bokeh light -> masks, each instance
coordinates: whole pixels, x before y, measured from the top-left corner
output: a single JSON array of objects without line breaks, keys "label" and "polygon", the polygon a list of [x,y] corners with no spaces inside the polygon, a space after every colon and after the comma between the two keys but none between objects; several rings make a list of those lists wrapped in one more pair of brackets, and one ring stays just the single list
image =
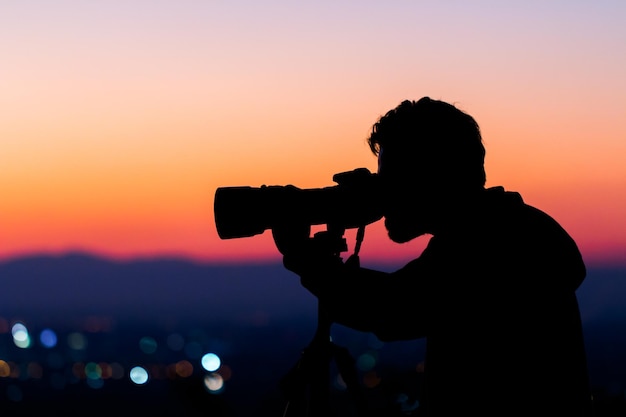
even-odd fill
[{"label": "bokeh light", "polygon": [[87,346],[87,338],[81,333],[77,332],[73,332],[68,335],[67,340],[68,345],[71,349],[76,350],[85,350]]},{"label": "bokeh light", "polygon": [[363,382],[366,387],[370,388],[374,388],[380,384],[381,380],[377,373],[373,371],[368,371],[363,377]]},{"label": "bokeh light", "polygon": [[14,343],[17,347],[22,348],[26,348],[30,347],[31,343],[30,336],[26,327],[23,323],[17,322],[12,327],[12,334]]},{"label": "bokeh light", "polygon": [[57,342],[57,336],[55,332],[51,329],[47,328],[41,331],[40,336],[39,338],[42,345],[47,348],[52,348],[56,346]]},{"label": "bokeh light", "polygon": [[223,390],[224,386],[224,381],[221,375],[217,373],[213,373],[205,376],[204,379],[204,383],[205,387],[209,392],[214,393],[219,393]]},{"label": "bokeh light", "polygon": [[208,353],[203,356],[201,361],[202,365],[202,366],[206,371],[211,372],[217,371],[220,367],[221,365],[221,361],[218,355],[217,355],[213,353]]},{"label": "bokeh light", "polygon": [[84,372],[86,376],[86,378],[91,379],[100,379],[102,375],[102,370],[99,364],[92,362],[90,362],[85,365]]},{"label": "bokeh light", "polygon": [[130,370],[129,377],[132,382],[138,385],[142,385],[147,383],[149,378],[149,377],[148,373],[146,369],[140,366],[135,366]]},{"label": "bokeh light", "polygon": [[156,341],[155,339],[151,337],[146,336],[141,338],[139,344],[141,351],[147,354],[151,354],[156,352],[158,346]]},{"label": "bokeh light", "polygon": [[89,387],[93,389],[99,389],[103,387],[104,385],[104,380],[102,379],[87,379],[86,382]]},{"label": "bokeh light", "polygon": [[100,378],[104,379],[108,379],[112,377],[112,366],[105,362],[101,362],[97,365],[100,367]]},{"label": "bokeh light", "polygon": [[192,375],[194,370],[193,366],[189,361],[185,360],[180,360],[182,361],[177,362],[175,366],[175,371],[178,376],[182,378],[186,378]]},{"label": "bokeh light", "polygon": [[10,375],[10,368],[9,364],[5,361],[4,360],[0,360],[0,377],[9,377]]},{"label": "bokeh light", "polygon": [[375,364],[376,366],[377,359],[375,354],[371,352],[367,352],[359,356],[356,363],[357,368],[362,371],[368,371],[374,368]]}]

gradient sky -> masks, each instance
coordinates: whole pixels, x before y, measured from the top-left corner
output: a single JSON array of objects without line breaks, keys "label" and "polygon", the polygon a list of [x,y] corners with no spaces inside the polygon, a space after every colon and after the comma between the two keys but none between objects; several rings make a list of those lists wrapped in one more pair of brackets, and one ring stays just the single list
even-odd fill
[{"label": "gradient sky", "polygon": [[[481,127],[487,151],[488,186],[499,185],[521,192],[527,202],[549,212],[574,236],[588,263],[626,263],[626,1],[470,1],[323,1],[319,2],[156,0],[112,1],[24,1],[0,4],[0,259],[31,253],[83,250],[116,257],[175,255],[208,260],[278,258],[269,233],[249,238],[224,241],[217,236],[213,218],[213,195],[220,186],[293,184],[305,188],[333,185],[332,174],[362,166],[375,171],[377,163],[364,142],[375,119],[402,101],[426,96],[450,102],[474,116]],[[368,259],[383,257],[398,261],[416,256],[425,239],[401,246],[388,241],[379,223],[369,226],[361,254]]]}]

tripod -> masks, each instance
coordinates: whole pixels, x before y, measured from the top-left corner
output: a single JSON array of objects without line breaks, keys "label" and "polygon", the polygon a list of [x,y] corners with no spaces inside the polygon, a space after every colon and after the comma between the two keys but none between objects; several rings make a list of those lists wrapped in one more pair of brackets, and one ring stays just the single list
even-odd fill
[{"label": "tripod", "polygon": [[288,400],[287,404],[284,410],[283,417],[328,417],[333,415],[330,398],[330,362],[334,360],[340,375],[345,383],[348,391],[355,403],[355,416],[363,416],[365,409],[354,361],[347,349],[334,344],[330,339],[330,327],[332,323],[324,314],[323,309],[318,304],[318,326],[311,342],[302,352],[300,359],[287,375],[283,379],[281,383],[282,389]]},{"label": "tripod", "polygon": [[[339,346],[331,341],[330,329],[333,323],[332,319],[325,309],[322,303],[318,301],[317,326],[314,336],[309,345],[302,351],[301,356],[297,363],[285,376],[281,382],[281,387],[288,400],[282,417],[329,417],[333,415],[330,398],[330,367],[331,361],[335,362],[339,374],[346,385],[348,392],[355,404],[355,416],[365,416],[365,405],[359,382],[354,360],[347,349]],[[334,248],[332,252],[336,254],[347,249],[343,235],[343,230],[330,229],[326,231],[317,233],[312,239],[330,248]],[[359,228],[355,253],[348,261],[358,263],[358,253],[363,236],[364,228]]]}]

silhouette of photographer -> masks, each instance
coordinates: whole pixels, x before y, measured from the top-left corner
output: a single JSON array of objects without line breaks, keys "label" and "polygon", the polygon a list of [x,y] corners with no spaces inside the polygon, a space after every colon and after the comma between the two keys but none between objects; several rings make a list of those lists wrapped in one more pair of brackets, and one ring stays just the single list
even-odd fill
[{"label": "silhouette of photographer", "polygon": [[302,284],[315,296],[334,322],[361,331],[374,333],[382,342],[426,338],[425,381],[418,416],[436,416],[477,415],[482,416],[592,416],[592,407],[579,309],[575,292],[586,275],[586,269],[576,243],[556,221],[545,213],[524,203],[520,194],[499,187],[485,188],[484,148],[479,127],[472,117],[450,104],[425,97],[417,101],[404,101],[380,118],[373,126],[368,142],[372,151],[378,158],[378,190],[372,190],[381,201],[385,227],[392,242],[403,243],[423,235],[431,236],[426,248],[418,257],[394,272],[388,273],[359,267],[358,259],[341,260],[336,253],[312,250],[308,244],[310,226],[289,218],[271,231],[283,258],[285,267],[300,276]]}]

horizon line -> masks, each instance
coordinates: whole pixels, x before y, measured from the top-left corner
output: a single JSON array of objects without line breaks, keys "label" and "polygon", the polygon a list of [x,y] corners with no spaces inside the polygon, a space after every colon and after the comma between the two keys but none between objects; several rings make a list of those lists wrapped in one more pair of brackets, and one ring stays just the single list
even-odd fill
[{"label": "horizon line", "polygon": [[[260,255],[243,257],[229,256],[220,257],[202,256],[176,251],[168,252],[138,253],[122,255],[87,249],[61,249],[57,250],[41,250],[25,251],[9,254],[0,255],[0,265],[22,260],[37,258],[54,258],[85,257],[117,263],[125,263],[159,261],[177,261],[203,265],[269,265],[276,264],[282,266],[282,260],[280,255]],[[626,260],[616,259],[585,261],[587,268],[601,268],[626,269]],[[397,266],[399,269],[403,264],[403,259],[388,258],[383,259],[369,258],[367,264],[389,267]]]}]

